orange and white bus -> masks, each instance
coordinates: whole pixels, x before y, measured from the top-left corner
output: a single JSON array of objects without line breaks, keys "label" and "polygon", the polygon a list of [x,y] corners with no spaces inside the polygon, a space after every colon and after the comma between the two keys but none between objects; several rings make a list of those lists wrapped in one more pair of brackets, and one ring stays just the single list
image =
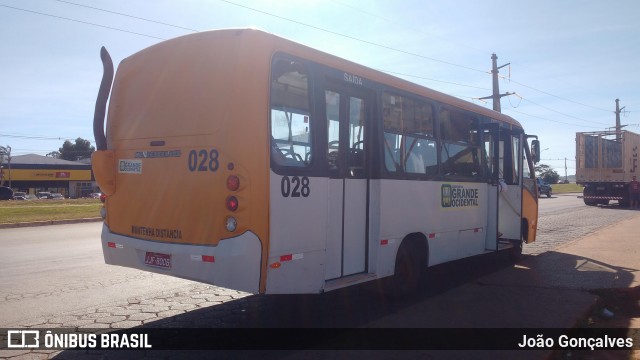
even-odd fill
[{"label": "orange and white bus", "polygon": [[[253,293],[320,293],[367,281],[388,278],[398,291],[411,291],[422,284],[427,266],[509,248],[517,256],[525,243],[535,241],[538,209],[533,165],[539,145],[513,118],[258,30],[243,29],[211,31],[184,36],[154,45],[121,61],[111,88],[114,70],[107,52],[103,49],[104,74],[93,123],[97,149],[92,158],[95,177],[106,198],[103,216],[102,246],[106,263],[165,274]],[[109,93],[108,116],[104,125]]]}]

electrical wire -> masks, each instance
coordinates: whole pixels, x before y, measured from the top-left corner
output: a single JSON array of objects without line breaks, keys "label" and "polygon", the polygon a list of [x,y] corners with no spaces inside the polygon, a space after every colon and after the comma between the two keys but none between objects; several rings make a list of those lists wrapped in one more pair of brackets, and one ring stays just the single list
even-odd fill
[{"label": "electrical wire", "polygon": [[521,95],[517,94],[517,96],[521,98],[522,100],[526,101],[543,108],[561,115],[578,120],[582,121],[601,125],[605,126],[608,124],[588,120],[580,118],[567,114],[561,112],[548,107],[537,103],[530,100],[521,96]]},{"label": "electrical wire", "polygon": [[487,73],[486,71],[450,62],[443,60],[430,57],[411,52],[385,45],[380,44],[352,36],[340,33],[324,28],[316,26],[281,16],[247,6],[239,4],[226,0],[219,0],[225,3],[246,9],[283,20],[317,30],[341,37],[356,41],[370,45],[416,57],[452,66],[482,73]]},{"label": "electrical wire", "polygon": [[197,33],[199,30],[167,23],[159,21],[131,15],[123,13],[117,12],[95,7],[63,0],[53,0],[55,1],[72,5],[80,7],[83,7],[99,11],[135,19],[162,25],[172,27]]},{"label": "electrical wire", "polygon": [[601,127],[598,127],[585,125],[570,123],[557,120],[553,120],[538,116],[529,114],[519,111],[512,109],[506,109],[506,111],[509,111],[517,113],[523,115],[551,122],[567,125],[573,126],[590,128],[597,129],[601,129]]},{"label": "electrical wire", "polygon": [[4,133],[0,133],[0,137],[19,138],[23,139],[42,140],[71,140],[70,138],[58,137],[45,136],[29,135],[10,134]]},{"label": "electrical wire", "polygon": [[[222,2],[290,22],[352,40],[424,59],[478,72],[490,73],[486,71],[477,69],[443,60],[430,57],[384,45],[309,24],[281,16],[227,0],[219,0]],[[146,37],[162,40],[166,40],[165,38],[98,24],[90,22],[69,18],[16,7],[0,4],[0,6],[16,10],[70,21]],[[91,9],[143,21],[149,22],[193,32],[197,32],[199,30],[150,19],[104,9],[63,0],[53,0],[58,2]],[[509,77],[508,81],[519,85],[562,100],[599,110],[610,112],[610,111],[575,101],[546,92],[513,80]],[[491,90],[486,88],[445,81],[413,75],[383,70],[378,70],[393,74],[417,78],[460,86],[485,90]],[[605,124],[575,117],[550,108],[521,97],[521,98],[533,104],[562,115],[582,121],[603,125]],[[377,17],[376,15],[368,13],[371,16]],[[553,122],[563,123],[558,120]],[[386,22],[391,20],[384,19]],[[350,6],[342,4],[344,6]]]},{"label": "electrical wire", "polygon": [[463,84],[452,82],[434,79],[420,76],[397,72],[386,70],[381,69],[377,69],[375,70],[395,75],[410,77],[415,78],[432,81],[442,83],[450,84],[458,86],[465,87],[473,88],[482,90],[491,91],[491,89],[470,85]]},{"label": "electrical wire", "polygon": [[55,18],[61,19],[65,20],[93,26],[117,31],[156,39],[161,40],[166,40],[168,39],[150,35],[131,31],[113,27],[89,22],[55,15],[36,11],[19,8],[3,4],[0,4],[0,7],[10,8],[11,9],[40,15]]},{"label": "electrical wire", "polygon": [[[602,111],[609,112],[613,112],[610,110],[608,110],[590,105],[579,102],[566,98],[556,95],[550,93],[545,91],[541,90],[535,88],[516,81],[509,78],[508,81],[530,89],[544,94],[550,96],[557,98],[561,100],[573,103],[579,105]],[[502,78],[506,80],[507,80],[504,76],[499,76]]]}]

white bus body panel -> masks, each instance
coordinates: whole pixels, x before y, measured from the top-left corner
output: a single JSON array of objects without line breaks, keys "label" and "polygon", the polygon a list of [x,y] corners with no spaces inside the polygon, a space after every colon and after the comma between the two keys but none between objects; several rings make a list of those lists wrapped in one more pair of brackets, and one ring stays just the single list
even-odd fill
[{"label": "white bus body panel", "polygon": [[344,185],[342,179],[330,179],[328,182],[328,190],[327,194],[328,202],[327,222],[326,245],[326,255],[325,280],[338,278],[341,276],[342,250],[342,220],[343,216],[342,212],[344,197],[343,189]]},{"label": "white bus body panel", "polygon": [[[257,236],[250,231],[236,237],[220,241],[217,246],[209,246],[168,243],[139,239],[115,234],[111,232],[107,225],[103,225],[101,240],[105,262],[107,264],[123,266],[188,279],[256,294],[259,290],[261,250],[261,244]],[[166,269],[145,265],[145,259],[146,251],[171,255],[171,269]],[[213,257],[213,262],[203,260],[203,256]]]},{"label": "white bus body panel", "polygon": [[309,193],[307,197],[301,196],[294,197],[290,196],[284,197],[282,193],[282,176],[271,172],[270,179],[270,212],[269,216],[270,242],[268,265],[280,263],[280,266],[275,268],[268,266],[266,290],[267,294],[306,293],[320,293],[324,286],[324,277],[326,257],[326,243],[328,224],[328,178],[315,178],[309,177]]},{"label": "white bus body panel", "polygon": [[344,218],[341,220],[343,228],[343,255],[342,276],[346,276],[359,273],[363,273],[366,269],[365,265],[366,247],[366,238],[367,216],[366,206],[367,192],[367,180],[361,179],[344,179],[344,205],[342,213]]},{"label": "white bus body panel", "polygon": [[[495,187],[485,183],[385,180],[369,180],[369,195],[368,246],[363,242],[366,234],[366,181],[353,180],[352,184],[341,179],[309,178],[310,193],[308,197],[283,197],[281,186],[283,176],[271,172],[270,215],[270,236],[269,265],[279,263],[279,267],[268,266],[267,293],[319,293],[326,288],[333,289],[336,279],[346,279],[356,276],[360,279],[369,280],[393,275],[397,250],[402,240],[410,233],[422,233],[429,241],[429,266],[457,259],[481,254],[496,248],[496,216],[490,217],[488,212],[496,210],[497,192]],[[443,188],[471,191],[476,195],[464,204],[452,202],[450,206],[443,206]],[[357,239],[353,242],[343,241],[343,235]],[[368,267],[364,260],[368,255]],[[343,228],[343,210],[345,215]]]},{"label": "white bus body panel", "polygon": [[[379,259],[377,272],[379,276],[385,276],[393,273],[395,254],[402,239],[410,233],[422,233],[427,237],[429,245],[429,266],[453,260],[484,253],[486,248],[488,201],[496,201],[489,199],[488,184],[481,183],[387,180],[376,180],[381,184],[371,188],[379,188],[380,206],[379,231],[380,240],[388,240],[387,246],[395,248],[393,259]],[[466,189],[477,190],[477,198],[471,200],[467,206],[442,207],[442,186],[450,186]],[[375,220],[371,222],[375,225]]]},{"label": "white bus body panel", "polygon": [[521,237],[521,223],[522,201],[522,190],[519,185],[507,185],[507,191],[499,192],[499,217],[498,221],[499,227],[498,231],[502,233],[502,238],[515,240],[519,240]]}]

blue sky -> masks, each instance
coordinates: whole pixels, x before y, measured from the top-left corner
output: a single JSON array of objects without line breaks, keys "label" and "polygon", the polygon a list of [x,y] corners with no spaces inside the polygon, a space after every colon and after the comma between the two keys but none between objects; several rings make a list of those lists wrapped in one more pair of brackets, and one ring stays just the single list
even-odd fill
[{"label": "blue sky", "polygon": [[637,63],[640,58],[640,2],[633,0],[611,2],[550,0],[524,1],[491,0],[485,1],[463,0],[434,1],[288,0],[261,1],[253,0],[184,0],[180,1],[102,0],[0,0],[0,45],[0,146],[11,146],[13,155],[33,153],[44,155],[59,148],[66,139],[85,138],[93,143],[92,124],[93,110],[102,71],[99,55],[100,46],[107,46],[116,65],[125,57],[165,39],[210,29],[255,27],[463,99],[491,108],[491,104],[476,99],[491,95],[491,53],[497,53],[499,65],[512,64],[500,70],[500,91],[517,93],[502,99],[502,111],[520,121],[528,133],[538,135],[542,143],[543,161],[564,176],[565,157],[569,176],[575,172],[575,132],[604,130],[615,125],[615,98],[625,107],[621,120],[628,130],[640,133],[640,70]]}]

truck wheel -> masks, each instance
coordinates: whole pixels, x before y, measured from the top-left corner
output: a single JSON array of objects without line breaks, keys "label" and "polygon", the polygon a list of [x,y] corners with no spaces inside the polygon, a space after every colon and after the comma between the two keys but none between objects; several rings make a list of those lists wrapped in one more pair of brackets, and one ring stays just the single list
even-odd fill
[{"label": "truck wheel", "polygon": [[587,199],[586,196],[590,196],[594,194],[594,191],[592,191],[588,188],[585,188],[583,192],[583,196],[585,196],[585,198],[583,198],[585,205],[590,206],[596,206],[598,205],[598,201],[597,200]]}]

